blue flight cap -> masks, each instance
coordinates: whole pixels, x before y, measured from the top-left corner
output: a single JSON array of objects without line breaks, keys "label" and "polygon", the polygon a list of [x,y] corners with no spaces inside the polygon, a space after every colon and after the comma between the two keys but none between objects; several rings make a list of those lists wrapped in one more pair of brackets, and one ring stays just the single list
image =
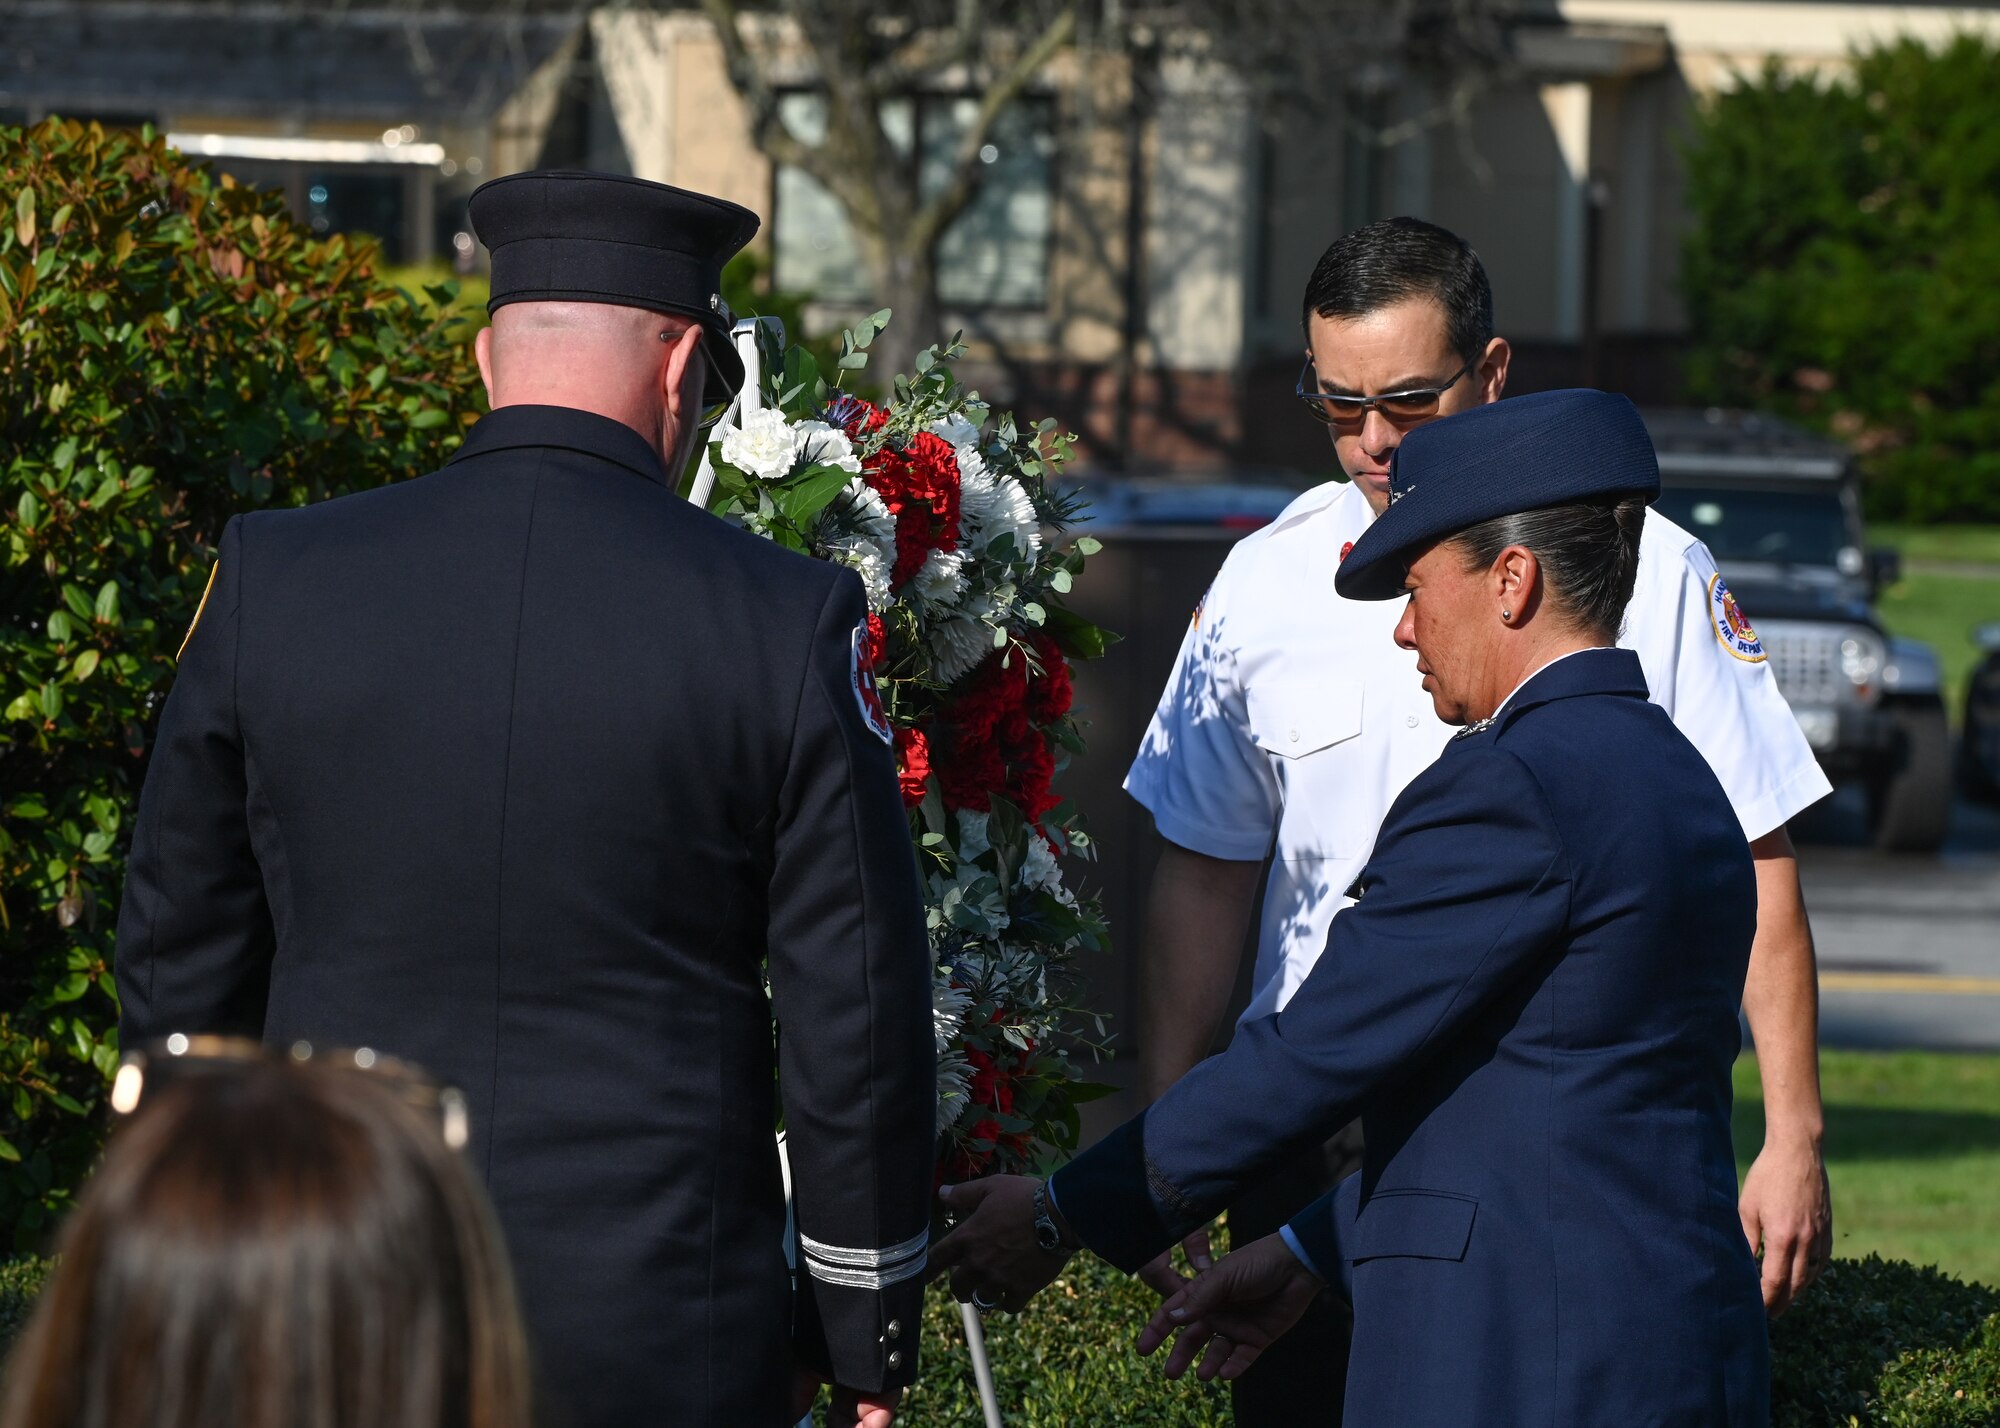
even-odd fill
[{"label": "blue flight cap", "polygon": [[507,175],[482,184],[469,199],[473,231],[491,252],[490,313],[508,303],[524,301],[598,302],[693,318],[701,325],[709,375],[705,401],[728,401],[744,382],[744,366],[729,337],[735,320],[721,295],[721,268],[756,233],[760,220],[750,210],[721,199],[636,178],[601,173],[548,170]]},{"label": "blue flight cap", "polygon": [[1638,496],[1652,500],[1660,491],[1658,463],[1651,440],[1635,407],[1625,396],[1590,389],[1568,389],[1528,395],[1484,405],[1422,425],[1406,435],[1391,460],[1389,507],[1354,544],[1335,576],[1337,593],[1352,600],[1384,600],[1400,595],[1408,566],[1432,543],[1495,517],[1566,504]]}]

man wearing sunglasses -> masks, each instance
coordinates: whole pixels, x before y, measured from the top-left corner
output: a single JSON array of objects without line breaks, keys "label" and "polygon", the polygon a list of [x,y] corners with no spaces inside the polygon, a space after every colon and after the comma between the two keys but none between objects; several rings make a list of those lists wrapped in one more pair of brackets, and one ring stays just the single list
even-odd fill
[{"label": "man wearing sunglasses", "polygon": [[[1312,967],[1397,794],[1438,755],[1452,731],[1437,721],[1411,656],[1391,639],[1400,604],[1345,601],[1333,588],[1341,559],[1389,503],[1389,463],[1405,435],[1422,422],[1502,399],[1511,352],[1493,332],[1491,291],[1481,262],[1461,238],[1431,224],[1404,217],[1367,226],[1333,243],[1312,274],[1302,308],[1308,355],[1296,389],[1309,415],[1326,426],[1344,477],[1304,494],[1277,521],[1236,545],[1198,609],[1125,787],[1153,814],[1166,845],[1151,888],[1141,1058],[1146,1094],[1159,1095],[1210,1050],[1237,974],[1243,936],[1268,859],[1248,1020],[1281,1009]],[[1756,857],[1759,909],[1744,1009],[1757,1044],[1767,1117],[1766,1142],[1743,1187],[1740,1209],[1773,1314],[1816,1277],[1830,1252],[1832,1220],[1820,1152],[1816,967],[1786,821],[1830,790],[1704,545],[1651,511],[1621,643],[1639,653],[1652,695],[1718,773]],[[1318,1421],[1340,1400],[1348,1328],[1344,1306],[1324,1301],[1234,1385],[1241,1428]],[[1289,1167],[1230,1210],[1235,1243],[1271,1233],[1359,1164],[1359,1127]],[[1182,1282],[1164,1256],[1144,1273],[1165,1294]],[[1186,1244],[1197,1269],[1209,1256],[1205,1235]]]}]

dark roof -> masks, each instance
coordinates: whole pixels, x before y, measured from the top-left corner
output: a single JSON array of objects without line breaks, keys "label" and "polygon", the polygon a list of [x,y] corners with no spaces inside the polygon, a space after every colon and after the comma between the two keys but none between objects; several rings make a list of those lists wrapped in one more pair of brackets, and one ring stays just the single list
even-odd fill
[{"label": "dark roof", "polygon": [[484,121],[583,23],[577,12],[559,15],[525,13],[513,4],[480,14],[353,9],[323,4],[80,3],[76,0],[0,0],[0,107],[84,114],[159,114],[182,111],[309,119],[447,123]]},{"label": "dark roof", "polygon": [[1650,409],[1641,413],[1657,451],[1663,473],[1671,475],[1753,475],[1814,478],[1836,478],[1846,472],[1851,458],[1844,445],[1775,417],[1739,410],[1711,409]]}]

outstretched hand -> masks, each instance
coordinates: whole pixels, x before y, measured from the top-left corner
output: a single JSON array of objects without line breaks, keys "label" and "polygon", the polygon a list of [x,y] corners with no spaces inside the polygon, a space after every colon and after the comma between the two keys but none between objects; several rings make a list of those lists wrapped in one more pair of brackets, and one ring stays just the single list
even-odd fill
[{"label": "outstretched hand", "polygon": [[1150,1355],[1177,1331],[1179,1336],[1163,1370],[1168,1379],[1179,1379],[1202,1353],[1196,1376],[1202,1381],[1233,1380],[1247,1370],[1265,1350],[1302,1317],[1323,1286],[1276,1234],[1226,1255],[1161,1305],[1141,1333],[1137,1345],[1140,1355]]},{"label": "outstretched hand", "polygon": [[1032,1196],[1036,1181],[1030,1177],[1003,1175],[939,1189],[939,1199],[961,1220],[930,1252],[926,1283],[949,1274],[952,1297],[980,1309],[1020,1310],[1063,1269],[1068,1257],[1043,1251],[1036,1239]]}]

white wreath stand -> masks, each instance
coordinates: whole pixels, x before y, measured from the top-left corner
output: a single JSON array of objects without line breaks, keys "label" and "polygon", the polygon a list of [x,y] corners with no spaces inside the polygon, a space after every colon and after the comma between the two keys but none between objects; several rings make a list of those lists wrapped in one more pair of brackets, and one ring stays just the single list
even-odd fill
[{"label": "white wreath stand", "polygon": [[[760,324],[769,328],[782,344],[784,333],[781,323],[774,317],[739,319],[732,329],[732,340],[743,360],[745,376],[741,388],[718,422],[719,427],[738,424],[743,416],[762,408],[760,360],[756,335]],[[981,1320],[976,1310],[968,1303],[959,1305],[986,1428],[1003,1428]],[[795,1225],[792,1216],[791,1178],[784,1134],[780,1132],[777,1139],[787,1207],[784,1247],[788,1265],[797,1274]],[[716,478],[706,441],[698,469],[688,497],[692,503],[705,509],[713,491]],[[813,1428],[810,1413],[797,1428]]]}]

